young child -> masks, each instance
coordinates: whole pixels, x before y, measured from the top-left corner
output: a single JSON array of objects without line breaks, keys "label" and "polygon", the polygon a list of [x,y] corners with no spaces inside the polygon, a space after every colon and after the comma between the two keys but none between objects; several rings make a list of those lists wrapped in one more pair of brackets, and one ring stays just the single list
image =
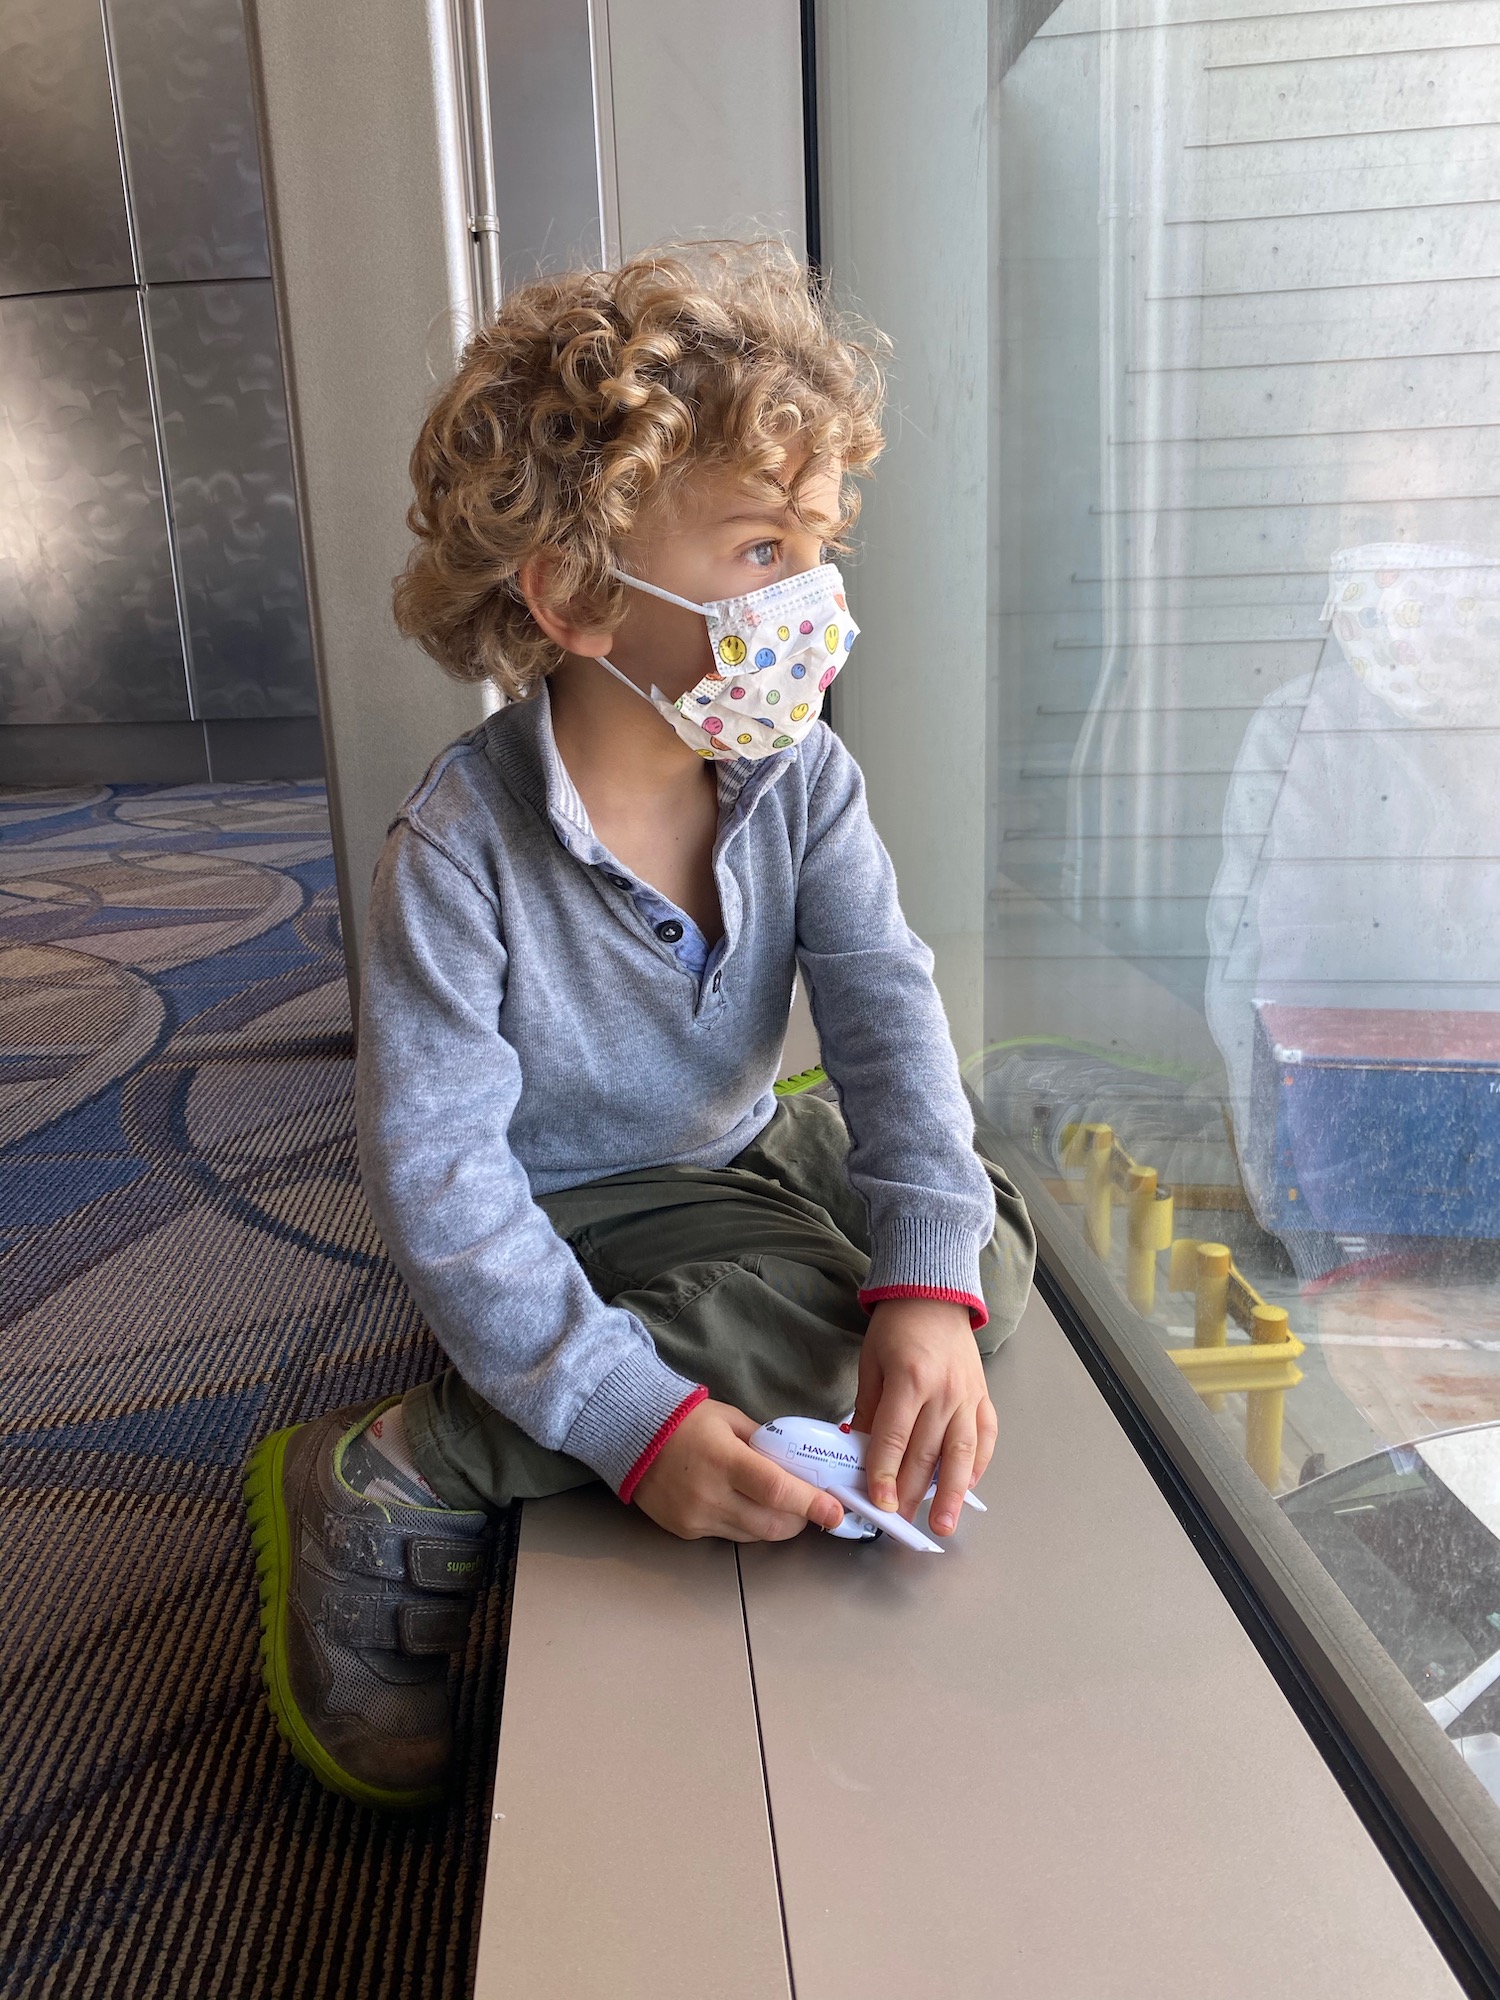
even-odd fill
[{"label": "young child", "polygon": [[[770,1541],[841,1522],[839,1504],[751,1450],[756,1424],[785,1413],[844,1419],[869,1432],[868,1483],[877,1504],[912,1516],[937,1470],[933,1532],[948,1535],[997,1432],[981,1366],[1021,1313],[1034,1246],[1020,1197],[979,1155],[927,950],[906,926],[856,765],[818,712],[857,632],[833,552],[858,512],[852,482],[879,452],[880,371],[783,248],[758,245],[672,252],[525,286],[474,340],[424,425],[413,459],[415,553],[397,588],[397,621],[454,675],[495,681],[509,705],[441,755],[395,819],[376,874],[365,944],[358,1066],[360,1171],[380,1232],[454,1368],[403,1397],[339,1411],[265,1440],[247,1466],[246,1490],[260,1557],[264,1663],[271,1706],[295,1754],[327,1784],[365,1803],[411,1806],[440,1796],[451,1755],[445,1655],[462,1645],[491,1518],[510,1503],[601,1479],[673,1534]],[[800,968],[838,1102],[771,1091]]]}]

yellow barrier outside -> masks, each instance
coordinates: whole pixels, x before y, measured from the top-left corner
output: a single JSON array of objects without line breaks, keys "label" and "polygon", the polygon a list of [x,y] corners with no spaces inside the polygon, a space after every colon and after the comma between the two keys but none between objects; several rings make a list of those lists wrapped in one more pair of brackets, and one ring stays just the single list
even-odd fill
[{"label": "yellow barrier outside", "polygon": [[[1132,1304],[1145,1315],[1154,1311],[1158,1254],[1168,1252],[1167,1290],[1194,1294],[1194,1345],[1167,1353],[1211,1411],[1221,1410],[1226,1393],[1243,1393],[1247,1396],[1245,1442],[1246,1460],[1270,1491],[1279,1484],[1285,1393],[1304,1378],[1296,1362],[1306,1349],[1291,1331],[1285,1310],[1268,1305],[1235,1267],[1228,1246],[1173,1236],[1175,1206],[1172,1190],[1159,1188],[1157,1170],[1136,1163],[1119,1145],[1107,1124],[1068,1127],[1063,1134],[1063,1166],[1083,1168],[1082,1195],[1085,1239],[1102,1259],[1111,1253],[1113,1207],[1118,1199],[1127,1207],[1126,1290]],[[1248,1344],[1229,1344],[1230,1321],[1250,1336]],[[1077,1183],[1062,1184],[1074,1200]]]},{"label": "yellow barrier outside", "polygon": [[1099,1257],[1108,1258],[1111,1246],[1113,1190],[1111,1175],[1113,1136],[1108,1125],[1093,1125],[1084,1129],[1088,1144],[1084,1175],[1084,1229],[1091,1246]]},{"label": "yellow barrier outside", "polygon": [[1130,1168],[1127,1183],[1128,1218],[1127,1223],[1126,1287],[1132,1304],[1145,1315],[1154,1311],[1158,1253],[1169,1249],[1173,1239],[1174,1205],[1172,1190],[1159,1190],[1157,1170],[1138,1166]]}]

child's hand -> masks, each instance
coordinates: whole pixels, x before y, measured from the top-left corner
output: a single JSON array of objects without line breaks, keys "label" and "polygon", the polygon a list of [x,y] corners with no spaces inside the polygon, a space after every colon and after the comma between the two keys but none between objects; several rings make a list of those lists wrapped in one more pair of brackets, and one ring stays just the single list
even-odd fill
[{"label": "child's hand", "polygon": [[631,1499],[656,1523],[685,1540],[717,1535],[738,1542],[789,1540],[809,1523],[830,1529],[840,1524],[844,1512],[837,1500],[782,1468],[747,1443],[758,1425],[736,1407],[707,1399],[682,1420],[638,1483]]},{"label": "child's hand", "polygon": [[952,1533],[968,1487],[982,1474],[992,1454],[997,1433],[997,1417],[987,1391],[981,1358],[966,1307],[933,1300],[892,1298],[874,1306],[862,1351],[853,1429],[870,1435],[865,1459],[867,1488],[876,1505],[912,1518],[941,1460],[940,1482],[929,1513],[932,1531],[939,1536]]}]

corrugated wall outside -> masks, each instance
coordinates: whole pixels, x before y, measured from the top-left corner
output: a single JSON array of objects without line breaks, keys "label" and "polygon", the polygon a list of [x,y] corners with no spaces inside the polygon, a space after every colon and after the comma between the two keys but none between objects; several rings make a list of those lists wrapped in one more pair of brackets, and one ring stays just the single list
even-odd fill
[{"label": "corrugated wall outside", "polygon": [[1312,674],[1328,641],[1320,616],[1333,550],[1396,539],[1483,548],[1500,542],[1495,449],[1500,420],[1495,324],[1500,288],[1500,11],[1491,0],[1407,0],[1391,5],[1230,9],[1212,0],[1066,0],[1002,84],[998,108],[1002,317],[999,738],[996,875],[1057,906],[1184,1000],[1201,1007],[1208,968],[1205,915],[1220,860],[1224,803],[1243,738],[1270,696]]}]

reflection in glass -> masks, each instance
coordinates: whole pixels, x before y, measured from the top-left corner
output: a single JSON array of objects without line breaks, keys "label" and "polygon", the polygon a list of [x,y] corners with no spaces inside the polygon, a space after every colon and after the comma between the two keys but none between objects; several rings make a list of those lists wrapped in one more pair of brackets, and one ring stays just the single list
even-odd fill
[{"label": "reflection in glass", "polygon": [[968,1071],[988,1115],[1064,1205],[1072,1254],[1102,1266],[1298,1526],[1477,1772],[1500,1795],[1500,1449],[1500,497],[1494,473],[1500,402],[1493,333],[1500,292],[1500,2],[1221,13],[1145,0],[1063,0],[995,93],[997,337],[995,597],[986,1043]]},{"label": "reflection in glass", "polygon": [[1322,615],[1337,635],[1313,674],[1282,686],[1252,718],[1236,758],[1224,809],[1223,855],[1209,908],[1208,1020],[1227,1067],[1243,1180],[1259,1223],[1282,1240],[1303,1280],[1364,1271],[1423,1270],[1442,1240],[1493,1238],[1500,1213],[1500,931],[1485,915],[1500,910],[1500,792],[1494,781],[1500,738],[1500,561],[1435,545],[1383,544],[1337,552]]},{"label": "reflection in glass", "polygon": [[1398,1447],[1302,1485],[1286,1497],[1286,1512],[1487,1788],[1500,1797],[1500,1422],[1437,1435],[1414,1446]]}]

